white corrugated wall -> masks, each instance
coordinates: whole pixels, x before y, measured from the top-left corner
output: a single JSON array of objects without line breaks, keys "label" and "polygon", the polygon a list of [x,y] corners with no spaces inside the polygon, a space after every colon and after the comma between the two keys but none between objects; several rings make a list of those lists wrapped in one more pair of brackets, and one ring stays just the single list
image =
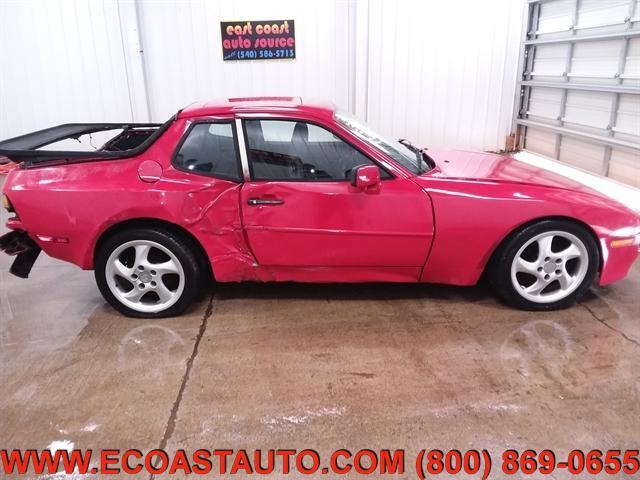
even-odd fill
[{"label": "white corrugated wall", "polygon": [[[366,119],[388,136],[408,137],[418,144],[492,150],[500,150],[510,130],[524,1],[516,0],[401,1],[387,0],[216,0],[23,0],[1,0],[0,61],[0,139],[58,123],[74,121],[162,121],[179,108],[193,101],[218,97],[260,95],[300,95],[307,98],[326,98]],[[296,60],[222,62],[219,21],[294,18],[296,23],[297,56]]]},{"label": "white corrugated wall", "polygon": [[477,1],[458,1],[453,2],[437,1],[410,2],[404,1],[372,1],[370,5],[369,40],[368,120],[375,126],[396,137],[405,136],[428,145],[491,150],[498,150],[504,147],[505,137],[510,133],[524,2],[511,0]]},{"label": "white corrugated wall", "polygon": [[[346,107],[349,103],[349,58],[350,4],[345,1],[310,0],[258,1],[220,1],[198,0],[185,1],[141,0],[139,14],[148,78],[148,88],[153,118],[166,118],[178,108],[199,99],[222,98],[240,96],[281,95],[298,95],[308,97],[326,98]],[[296,60],[246,61],[222,61],[219,21],[239,21],[250,19],[294,19],[296,35]]]},{"label": "white corrugated wall", "polygon": [[0,0],[0,139],[65,122],[98,122],[108,120],[132,120],[120,25],[118,3],[108,0],[80,1],[56,0]]}]

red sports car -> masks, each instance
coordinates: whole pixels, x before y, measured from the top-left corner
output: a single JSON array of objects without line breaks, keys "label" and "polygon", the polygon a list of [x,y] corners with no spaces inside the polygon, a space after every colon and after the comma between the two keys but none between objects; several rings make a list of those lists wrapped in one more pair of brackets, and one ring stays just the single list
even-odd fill
[{"label": "red sports car", "polygon": [[[474,285],[485,273],[504,301],[524,309],[547,310],[569,306],[585,292],[597,276],[601,286],[622,279],[639,254],[640,218],[626,207],[575,181],[506,157],[484,153],[417,148],[408,141],[385,139],[364,123],[330,105],[278,98],[237,98],[188,106],[164,124],[66,124],[0,142],[0,154],[21,165],[10,173],[4,186],[4,206],[15,214],[6,224],[12,231],[0,239],[1,250],[17,256],[11,272],[26,278],[41,249],[51,256],[95,271],[96,282],[105,299],[122,314],[140,317],[179,315],[210,281],[389,282],[414,282]],[[69,139],[84,139],[109,133],[112,138],[94,151],[70,151],[56,146]]]}]

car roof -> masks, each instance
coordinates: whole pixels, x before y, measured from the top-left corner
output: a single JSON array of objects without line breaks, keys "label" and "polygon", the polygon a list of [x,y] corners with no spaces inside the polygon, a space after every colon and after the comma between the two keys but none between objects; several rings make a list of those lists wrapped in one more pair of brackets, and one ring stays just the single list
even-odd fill
[{"label": "car roof", "polygon": [[270,96],[272,97],[262,96],[264,97],[239,97],[213,100],[204,102],[196,102],[179,111],[178,118],[185,118],[203,116],[225,115],[239,113],[289,113],[294,112],[311,114],[317,116],[332,117],[337,107],[331,103],[324,101],[303,101],[301,97]]}]

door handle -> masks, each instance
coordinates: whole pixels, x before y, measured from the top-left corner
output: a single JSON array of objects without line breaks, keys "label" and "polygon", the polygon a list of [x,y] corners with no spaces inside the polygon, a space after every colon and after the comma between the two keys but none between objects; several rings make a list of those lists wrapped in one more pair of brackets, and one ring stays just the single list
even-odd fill
[{"label": "door handle", "polygon": [[250,205],[279,205],[284,204],[284,200],[280,199],[272,199],[254,198],[250,198],[247,203]]}]

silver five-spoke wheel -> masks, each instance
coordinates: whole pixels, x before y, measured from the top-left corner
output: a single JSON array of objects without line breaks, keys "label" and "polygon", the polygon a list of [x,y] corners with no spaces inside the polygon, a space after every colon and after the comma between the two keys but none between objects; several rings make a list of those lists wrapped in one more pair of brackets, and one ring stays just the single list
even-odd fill
[{"label": "silver five-spoke wheel", "polygon": [[178,258],[167,248],[159,243],[148,240],[133,240],[122,244],[112,251],[105,265],[105,276],[108,287],[112,294],[124,305],[138,312],[151,313],[163,311],[174,305],[180,298],[185,287],[185,272]]},{"label": "silver five-spoke wheel", "polygon": [[527,241],[516,253],[511,266],[511,280],[516,291],[527,300],[536,303],[553,303],[568,297],[582,284],[589,270],[589,256],[586,245],[576,236],[566,231],[550,231],[539,234]]}]

